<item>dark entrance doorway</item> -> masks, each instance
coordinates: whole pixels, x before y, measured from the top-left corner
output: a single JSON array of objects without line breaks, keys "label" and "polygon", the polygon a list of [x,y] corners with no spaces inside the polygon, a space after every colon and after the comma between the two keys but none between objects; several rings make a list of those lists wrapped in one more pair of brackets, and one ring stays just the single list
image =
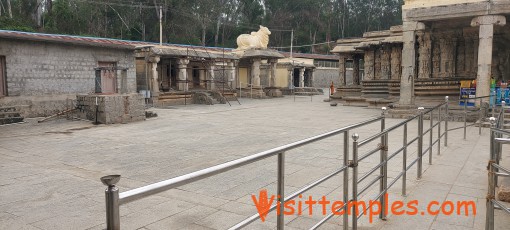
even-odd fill
[{"label": "dark entrance doorway", "polygon": [[297,70],[296,67],[293,71],[293,83],[294,87],[299,87],[300,75],[299,77],[300,72],[298,68]]},{"label": "dark entrance doorway", "polygon": [[192,75],[193,87],[195,88],[200,87],[200,68],[197,66],[193,66]]}]

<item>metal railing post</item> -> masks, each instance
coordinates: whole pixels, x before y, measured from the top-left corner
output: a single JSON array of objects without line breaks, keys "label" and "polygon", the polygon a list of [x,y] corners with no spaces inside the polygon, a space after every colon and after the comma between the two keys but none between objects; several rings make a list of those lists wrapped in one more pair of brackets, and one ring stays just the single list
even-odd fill
[{"label": "metal railing post", "polygon": [[403,153],[403,167],[402,186],[402,196],[406,196],[406,187],[407,169],[407,148],[408,144],[407,139],[408,129],[407,122],[404,126],[403,141],[404,146]]},{"label": "metal railing post", "polygon": [[285,174],[284,176],[285,170],[285,152],[282,152],[278,154],[278,170],[277,189],[278,201],[280,205],[278,208],[280,209],[280,213],[277,217],[277,229],[279,230],[283,230],[285,225],[284,220],[284,215],[283,211],[285,195],[284,190],[284,180]]},{"label": "metal railing post", "polygon": [[[347,169],[343,171],[343,200],[344,204],[348,204],[349,198],[349,169],[348,171]],[[349,167],[349,131],[345,131],[343,135],[344,135],[344,165],[345,167]],[[348,206],[344,205],[343,224],[343,228],[344,230],[348,230],[349,229]]]},{"label": "metal railing post", "polygon": [[353,143],[353,158],[350,164],[350,168],[351,166],[353,170],[352,183],[352,211],[351,215],[352,219],[352,230],[357,230],[357,212],[358,206],[357,208],[358,193],[357,189],[358,173],[358,143],[359,135],[356,133],[352,135]]},{"label": "metal railing post", "polygon": [[494,156],[495,152],[495,146],[494,142],[495,136],[495,132],[491,129],[495,128],[496,124],[496,119],[495,117],[491,117],[489,118],[490,126],[490,159],[495,159],[496,157]]},{"label": "metal railing post", "polygon": [[442,118],[441,120],[442,112],[442,107],[439,107],[438,112],[438,133],[437,142],[438,140],[437,149],[437,155],[440,155],[441,151],[441,128]]},{"label": "metal railing post", "polygon": [[464,101],[464,140],[466,140],[467,130],[467,104],[468,102],[466,98]]},{"label": "metal railing post", "polygon": [[449,98],[447,95],[445,98],[446,105],[445,106],[445,129],[444,146],[447,147],[448,145],[448,129],[449,111]]},{"label": "metal railing post", "polygon": [[[380,170],[381,179],[380,180],[380,193],[381,193],[386,190],[387,186],[387,164],[388,142],[388,135],[387,133],[381,136],[380,164],[381,163],[382,164]],[[385,129],[385,123],[386,107],[383,107],[381,117],[382,117],[381,122],[381,131],[382,133]],[[382,195],[380,198],[381,207],[386,207],[386,196]],[[384,220],[385,219],[387,214],[384,208],[383,208],[379,215],[379,218]]]},{"label": "metal railing post", "polygon": [[120,230],[120,226],[119,197],[119,189],[115,185],[120,179],[120,175],[108,175],[110,176],[105,176],[101,178],[102,183],[107,186],[108,186],[105,192],[106,214],[106,218],[107,230]]},{"label": "metal railing post", "polygon": [[[488,168],[488,191],[486,201],[486,230],[493,230],[494,228],[494,208],[493,199],[495,199],[495,186],[496,188],[495,179],[495,173],[494,166],[493,168],[492,164],[494,161],[491,156],[491,160],[489,161]],[[490,142],[494,141],[492,138]]]},{"label": "metal railing post", "polygon": [[434,111],[432,110],[429,115],[430,116],[430,120],[429,141],[429,165],[432,165],[432,157],[433,139],[433,119]]},{"label": "metal railing post", "polygon": [[479,100],[480,111],[479,114],[479,134],[481,137],[482,127],[483,115],[482,104],[483,102],[481,97]]},{"label": "metal railing post", "polygon": [[421,179],[422,175],[423,154],[423,112],[424,108],[423,107],[419,107],[418,109],[419,111],[418,130],[418,152],[417,179]]}]

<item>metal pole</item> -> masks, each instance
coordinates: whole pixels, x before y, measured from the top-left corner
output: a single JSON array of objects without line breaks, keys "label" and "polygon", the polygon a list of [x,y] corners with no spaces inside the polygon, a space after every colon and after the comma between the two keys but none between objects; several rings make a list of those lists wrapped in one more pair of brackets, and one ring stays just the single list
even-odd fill
[{"label": "metal pole", "polygon": [[422,175],[423,153],[423,112],[424,108],[423,107],[419,107],[418,109],[419,111],[418,130],[418,156],[417,175],[417,179],[421,179]]},{"label": "metal pole", "polygon": [[403,153],[403,167],[402,186],[402,196],[406,196],[406,186],[407,168],[407,148],[408,144],[407,140],[408,128],[407,122],[404,126],[403,141],[404,146]]},{"label": "metal pole", "polygon": [[442,109],[443,108],[439,107],[438,114],[438,133],[437,142],[438,140],[437,149],[437,155],[440,155],[441,153],[441,125],[442,121],[441,118],[442,113]]},{"label": "metal pole", "polygon": [[[381,166],[380,171],[381,178],[380,181],[380,193],[381,193],[386,190],[387,184],[387,155],[388,147],[387,142],[388,135],[384,134],[381,138],[380,163],[386,162]],[[382,133],[385,129],[385,119],[386,107],[382,107],[381,120],[381,131]],[[386,196],[382,195],[380,198],[381,207],[385,207],[386,207]],[[385,219],[386,217],[385,209],[383,208],[382,209],[380,213],[379,218],[381,219]]]},{"label": "metal pole", "polygon": [[[348,171],[347,169],[343,171],[343,198],[344,204],[348,204],[349,198],[349,169]],[[344,135],[344,166],[347,167],[349,166],[349,131],[345,131],[343,135]],[[344,230],[348,230],[349,229],[348,212],[348,206],[344,205],[343,224],[343,228]]]},{"label": "metal pole", "polygon": [[357,208],[358,210],[357,203],[358,197],[357,193],[358,193],[357,189],[358,173],[358,143],[359,135],[356,133],[352,135],[353,143],[353,159],[350,165],[350,168],[351,166],[353,170],[352,187],[352,205],[352,214],[351,212],[352,220],[352,230],[357,230]]},{"label": "metal pole", "polygon": [[112,175],[106,176],[101,178],[102,183],[107,186],[108,186],[105,192],[106,214],[107,230],[120,230],[120,223],[119,200],[119,189],[115,185],[120,179],[120,175]]},{"label": "metal pole", "polygon": [[449,98],[447,95],[445,98],[446,103],[445,108],[445,133],[444,146],[447,147],[448,145],[448,128],[449,112]]},{"label": "metal pole", "polygon": [[[495,139],[497,134],[492,130],[495,128],[496,128],[497,120],[495,117],[491,117],[489,120],[491,125],[490,134],[490,156],[491,162],[496,162],[498,158],[497,154],[495,153],[497,152],[496,147]],[[497,186],[497,180],[494,180],[494,186]],[[489,179],[489,186],[491,182],[491,179]],[[492,169],[492,173],[493,172],[496,170]]]},{"label": "metal pole", "polygon": [[285,196],[284,189],[284,182],[285,156],[285,152],[283,152],[278,154],[278,183],[277,188],[278,202],[280,203],[279,210],[280,208],[280,213],[277,217],[277,229],[279,230],[283,230],[284,228],[284,216],[283,209]]},{"label": "metal pole", "polygon": [[429,113],[430,118],[430,122],[429,145],[429,165],[432,165],[432,157],[433,139],[433,112],[435,111],[430,111],[430,115]]},{"label": "metal pole", "polygon": [[466,140],[467,130],[467,103],[468,103],[467,99],[465,100],[464,101],[464,140]]}]

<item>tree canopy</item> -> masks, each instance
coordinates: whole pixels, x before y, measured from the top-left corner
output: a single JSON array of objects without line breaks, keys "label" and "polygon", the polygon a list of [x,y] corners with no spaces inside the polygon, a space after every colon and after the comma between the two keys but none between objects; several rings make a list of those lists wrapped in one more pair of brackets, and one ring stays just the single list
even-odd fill
[{"label": "tree canopy", "polygon": [[159,26],[160,8],[163,28],[163,42],[183,44],[210,46],[236,47],[236,39],[238,35],[258,30],[259,25],[267,26],[272,31],[270,46],[289,51],[292,31],[294,36],[295,51],[300,52],[327,53],[334,46],[332,42],[339,38],[362,36],[363,32],[387,29],[391,26],[401,23],[401,10],[402,0],[236,0],[0,0],[0,29],[16,30],[78,35],[159,42]]}]

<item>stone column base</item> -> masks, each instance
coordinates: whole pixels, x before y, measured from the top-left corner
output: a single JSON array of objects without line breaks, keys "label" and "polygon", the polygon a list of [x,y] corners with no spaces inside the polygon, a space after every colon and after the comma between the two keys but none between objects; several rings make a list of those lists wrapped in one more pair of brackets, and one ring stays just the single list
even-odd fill
[{"label": "stone column base", "polygon": [[264,89],[265,92],[268,97],[283,97],[283,93],[279,88],[269,87]]}]

